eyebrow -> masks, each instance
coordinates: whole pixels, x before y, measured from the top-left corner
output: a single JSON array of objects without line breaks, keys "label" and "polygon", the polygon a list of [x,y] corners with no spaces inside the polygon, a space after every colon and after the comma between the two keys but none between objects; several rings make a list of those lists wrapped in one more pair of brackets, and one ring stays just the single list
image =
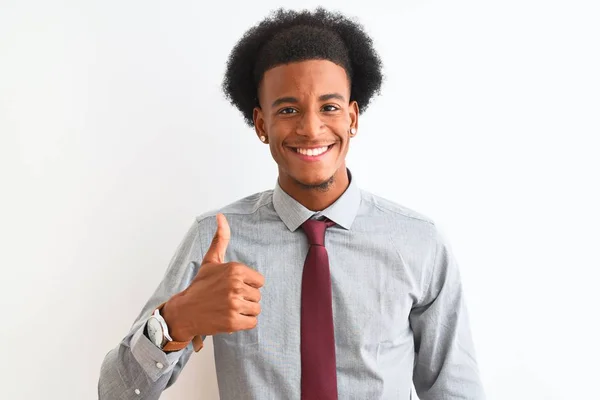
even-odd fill
[{"label": "eyebrow", "polygon": [[[291,103],[295,104],[299,103],[298,99],[294,97],[283,97],[278,99],[273,102],[271,107],[273,108],[278,106],[284,103]],[[338,93],[328,93],[330,94],[325,94],[320,96],[318,99],[320,101],[325,101],[333,99],[336,99],[341,101],[345,101],[345,97],[342,95]]]}]

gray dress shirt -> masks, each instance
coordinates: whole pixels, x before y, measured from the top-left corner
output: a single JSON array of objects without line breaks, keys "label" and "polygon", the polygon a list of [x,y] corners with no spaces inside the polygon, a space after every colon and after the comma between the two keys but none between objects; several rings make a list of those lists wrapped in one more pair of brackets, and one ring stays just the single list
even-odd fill
[{"label": "gray dress shirt", "polygon": [[158,288],[142,309],[127,336],[107,354],[102,365],[98,389],[100,399],[157,399],[165,388],[173,384],[193,352],[192,345],[178,352],[164,353],[144,335],[146,320],[157,306],[190,285],[216,229],[216,212],[223,212],[232,230],[225,261],[241,262],[259,271],[265,278],[257,327],[251,330],[213,335],[215,363],[221,400],[246,399],[300,399],[300,299],[302,270],[308,249],[307,239],[300,225],[307,219],[325,216],[337,224],[327,230],[325,243],[329,256],[331,269],[338,391],[340,399],[411,399],[411,382],[422,400],[465,399],[484,399],[472,341],[458,267],[449,246],[430,219],[414,211],[360,189],[350,174],[350,186],[336,202],[321,212],[315,213],[307,209],[284,192],[277,183],[274,189],[252,195],[223,208],[197,217],[176,251]]}]

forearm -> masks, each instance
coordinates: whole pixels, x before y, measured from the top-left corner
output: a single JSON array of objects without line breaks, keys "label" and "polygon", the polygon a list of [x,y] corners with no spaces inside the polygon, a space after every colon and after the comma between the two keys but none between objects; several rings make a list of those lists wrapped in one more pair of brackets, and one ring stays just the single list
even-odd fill
[{"label": "forearm", "polygon": [[414,384],[420,399],[425,400],[485,400],[485,395],[481,381],[474,348],[468,324],[467,310],[459,307],[456,311],[456,321],[449,321],[431,314],[424,317],[431,322],[415,327],[419,336],[419,351],[416,356],[413,379]]},{"label": "forearm", "polygon": [[197,274],[198,266],[194,261],[202,258],[202,252],[196,219],[177,249],[161,282],[151,297],[146,303],[138,315],[129,332],[118,345],[105,356],[101,368],[98,386],[99,399],[157,399],[163,391],[174,383],[191,355],[192,351],[191,345],[180,351],[165,353],[148,339],[144,334],[146,324],[153,311],[161,304],[188,287],[193,278]]},{"label": "forearm", "polygon": [[158,348],[143,334],[144,327],[142,324],[135,333],[124,340],[107,354],[101,366],[100,377],[98,387],[99,399],[158,399],[161,393],[175,381],[191,353],[189,348],[180,351],[167,354]]}]

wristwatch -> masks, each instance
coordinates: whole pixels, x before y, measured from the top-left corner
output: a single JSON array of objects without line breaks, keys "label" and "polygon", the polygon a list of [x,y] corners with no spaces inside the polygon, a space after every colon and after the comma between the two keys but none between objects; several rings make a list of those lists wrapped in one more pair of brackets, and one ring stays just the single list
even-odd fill
[{"label": "wristwatch", "polygon": [[[174,341],[170,335],[167,324],[160,312],[165,303],[164,303],[157,307],[147,321],[147,332],[149,340],[159,348],[166,352],[177,351],[186,347],[191,341],[183,342]],[[197,348],[196,338],[194,338],[194,347]]]}]

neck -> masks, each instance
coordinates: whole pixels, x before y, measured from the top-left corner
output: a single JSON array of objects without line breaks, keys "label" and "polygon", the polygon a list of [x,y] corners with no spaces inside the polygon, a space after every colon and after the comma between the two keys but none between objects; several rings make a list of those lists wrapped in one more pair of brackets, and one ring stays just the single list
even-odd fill
[{"label": "neck", "polygon": [[321,185],[327,187],[308,187],[297,181],[291,177],[280,172],[278,180],[280,186],[286,193],[308,209],[312,211],[322,211],[332,204],[345,192],[349,185],[349,179],[345,164],[336,171],[328,185]]}]

